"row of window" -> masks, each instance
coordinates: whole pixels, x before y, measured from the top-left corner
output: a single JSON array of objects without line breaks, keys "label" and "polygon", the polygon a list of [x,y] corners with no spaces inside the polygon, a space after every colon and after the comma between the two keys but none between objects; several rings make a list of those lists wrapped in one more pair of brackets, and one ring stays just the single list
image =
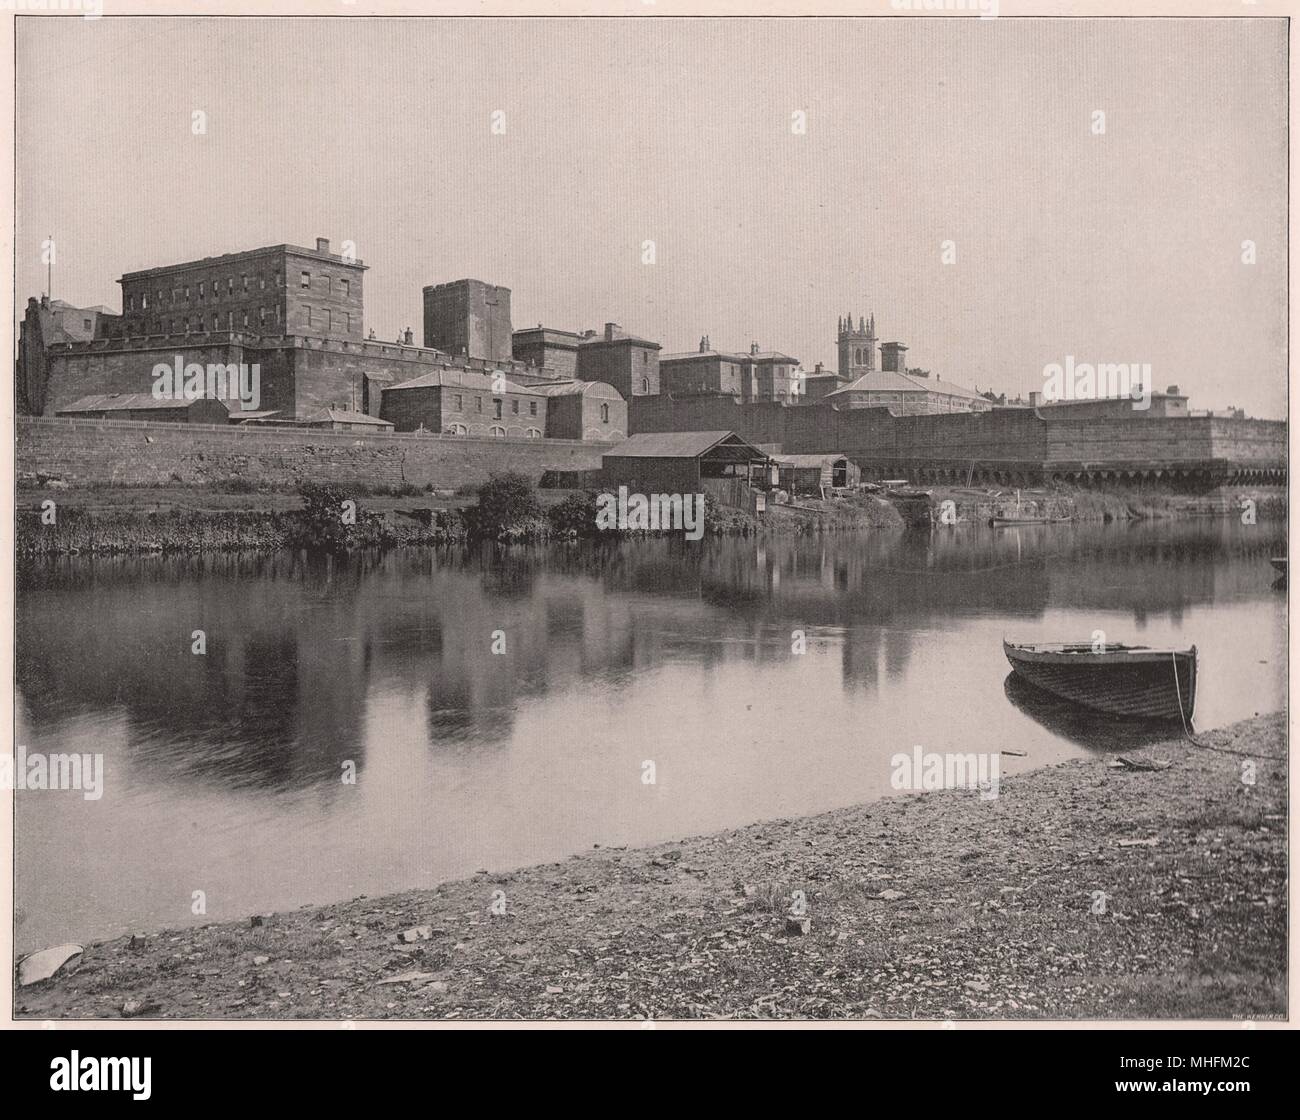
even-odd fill
[{"label": "row of window", "polygon": [[[222,297],[222,280],[214,278],[209,286],[206,281],[176,286],[171,289],[171,300],[172,304],[191,300],[193,293],[200,302],[209,297],[215,300]],[[328,295],[334,293],[336,285],[339,296],[347,299],[350,295],[350,279],[338,278],[323,274],[323,291]],[[251,291],[250,280],[257,290],[265,290],[267,286],[266,274],[258,273],[251,276],[246,274],[240,276],[238,287],[240,295]],[[224,278],[224,293],[227,298],[233,298],[236,293],[236,279],[232,276]],[[312,285],[312,274],[303,270],[300,274],[300,288],[310,289]],[[150,293],[143,291],[140,295],[140,310],[147,310],[150,306]],[[136,310],[134,293],[126,295],[126,311],[130,312]],[[282,286],[282,278],[279,270],[272,273],[272,286],[278,288]],[[158,289],[154,295],[154,305],[163,304],[165,295],[164,289]]]},{"label": "row of window", "polygon": [[[465,424],[456,423],[449,425],[446,429],[446,434],[465,436],[469,435],[469,430]],[[492,426],[489,430],[489,436],[495,438],[505,438],[507,434],[506,429],[500,426]],[[530,427],[524,433],[527,438],[539,438],[543,435],[540,430]]]},{"label": "row of window", "polygon": [[[464,394],[454,394],[452,400],[454,410],[464,412]],[[503,418],[503,400],[497,399],[493,400],[494,407],[494,418],[499,419]],[[483,413],[483,397],[477,395],[474,399],[476,413]],[[538,404],[537,400],[530,400],[529,405],[529,415],[538,416]],[[512,414],[518,415],[520,411],[520,402],[517,398],[510,401]]]},{"label": "row of window", "polygon": [[[180,319],[155,320],[153,324],[153,332],[160,334],[165,332],[175,334],[179,331],[184,333],[201,332],[205,329],[205,318],[201,314],[192,319],[187,316]],[[236,314],[234,310],[225,312],[224,317],[219,313],[213,312],[210,319],[210,329],[213,331],[237,329]],[[256,310],[256,322],[258,326],[266,326],[271,323],[279,324],[281,319],[280,308],[277,306],[272,308],[262,307]],[[245,329],[250,327],[250,311],[246,309],[239,313],[238,326]]]}]

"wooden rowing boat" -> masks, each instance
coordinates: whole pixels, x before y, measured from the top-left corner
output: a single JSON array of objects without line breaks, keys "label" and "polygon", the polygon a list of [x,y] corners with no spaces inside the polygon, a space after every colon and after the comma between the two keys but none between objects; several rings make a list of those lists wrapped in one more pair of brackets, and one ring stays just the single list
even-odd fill
[{"label": "wooden rowing boat", "polygon": [[1287,557],[1276,557],[1269,560],[1274,569],[1284,576],[1288,573]]},{"label": "wooden rowing boat", "polygon": [[1025,525],[1052,524],[1070,521],[1069,517],[1050,518],[1046,517],[990,517],[989,524],[993,527],[1005,527]]},{"label": "wooden rowing boat", "polygon": [[1107,645],[1099,652],[1089,643],[1017,644],[1003,641],[1004,652],[1014,671],[1039,688],[1094,710],[1133,718],[1181,719],[1191,724],[1195,705],[1197,666],[1196,646],[1187,650],[1159,649],[1141,646]]}]

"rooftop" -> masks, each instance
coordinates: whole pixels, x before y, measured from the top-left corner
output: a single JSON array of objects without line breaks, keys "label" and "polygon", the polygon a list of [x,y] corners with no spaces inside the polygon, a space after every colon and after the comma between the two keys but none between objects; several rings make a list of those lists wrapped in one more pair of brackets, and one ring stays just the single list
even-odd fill
[{"label": "rooftop", "polygon": [[827,394],[827,398],[853,392],[925,392],[988,401],[982,395],[957,383],[937,378],[923,378],[892,371],[875,370],[863,375],[841,388]]},{"label": "rooftop", "polygon": [[767,455],[732,431],[686,432],[641,433],[633,436],[605,453],[604,458],[698,458],[710,452],[722,453],[718,457],[766,459]]},{"label": "rooftop", "polygon": [[[99,394],[87,396],[56,410],[61,413],[72,412],[93,412],[108,411],[184,409],[204,398],[184,399],[156,398],[150,393],[128,393],[126,394]],[[224,406],[225,402],[209,397]]]},{"label": "rooftop", "polygon": [[335,265],[362,270],[368,268],[359,260],[345,260],[341,255],[328,252],[328,242],[325,242],[326,249],[322,250],[287,244],[281,244],[234,252],[213,257],[208,257],[124,273],[118,282],[122,282],[171,273],[177,270],[205,266],[218,266],[244,259],[275,253],[285,253],[312,258]]}]

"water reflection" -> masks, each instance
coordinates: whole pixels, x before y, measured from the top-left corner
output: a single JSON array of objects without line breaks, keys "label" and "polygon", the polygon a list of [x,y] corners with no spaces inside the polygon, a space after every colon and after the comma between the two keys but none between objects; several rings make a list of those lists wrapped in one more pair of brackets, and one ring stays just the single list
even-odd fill
[{"label": "water reflection", "polygon": [[[1102,627],[1110,640],[1199,646],[1198,730],[1283,706],[1285,695],[1285,599],[1270,591],[1280,534],[1230,521],[709,541],[656,540],[594,545],[407,551],[310,562],[294,555],[62,559],[21,569],[17,610],[18,736],[28,749],[104,752],[108,789],[96,808],[72,798],[18,799],[17,882],[27,946],[189,920],[187,899],[197,884],[210,884],[208,919],[425,883],[471,871],[560,857],[595,843],[642,843],[886,796],[895,750],[1026,750],[1008,771],[1142,740],[1142,728],[1115,729],[1020,691],[1008,677],[1000,641],[1086,638]],[[656,759],[661,783],[649,789],[638,780],[643,759]],[[206,634],[206,655],[191,652],[196,630]],[[806,635],[806,654],[792,654],[796,630]],[[356,768],[356,785],[339,780],[346,763]]]},{"label": "water reflection", "polygon": [[1125,719],[1086,709],[1037,687],[1015,673],[1009,673],[1004,682],[1004,691],[1009,703],[1056,735],[1091,751],[1112,752],[1131,750],[1162,741],[1179,738],[1183,730],[1179,721]]}]

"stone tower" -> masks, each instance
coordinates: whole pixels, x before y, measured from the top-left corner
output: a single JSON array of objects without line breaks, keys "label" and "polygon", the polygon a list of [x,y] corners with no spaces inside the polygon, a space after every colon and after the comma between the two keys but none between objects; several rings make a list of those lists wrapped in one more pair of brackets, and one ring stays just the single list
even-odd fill
[{"label": "stone tower", "polygon": [[510,289],[470,278],[428,287],[423,288],[424,306],[424,345],[454,355],[494,362],[509,362],[513,357],[510,300]]},{"label": "stone tower", "polygon": [[838,372],[841,379],[851,381],[875,369],[876,333],[873,314],[865,319],[859,316],[858,327],[854,328],[852,315],[840,318],[838,325]]}]

